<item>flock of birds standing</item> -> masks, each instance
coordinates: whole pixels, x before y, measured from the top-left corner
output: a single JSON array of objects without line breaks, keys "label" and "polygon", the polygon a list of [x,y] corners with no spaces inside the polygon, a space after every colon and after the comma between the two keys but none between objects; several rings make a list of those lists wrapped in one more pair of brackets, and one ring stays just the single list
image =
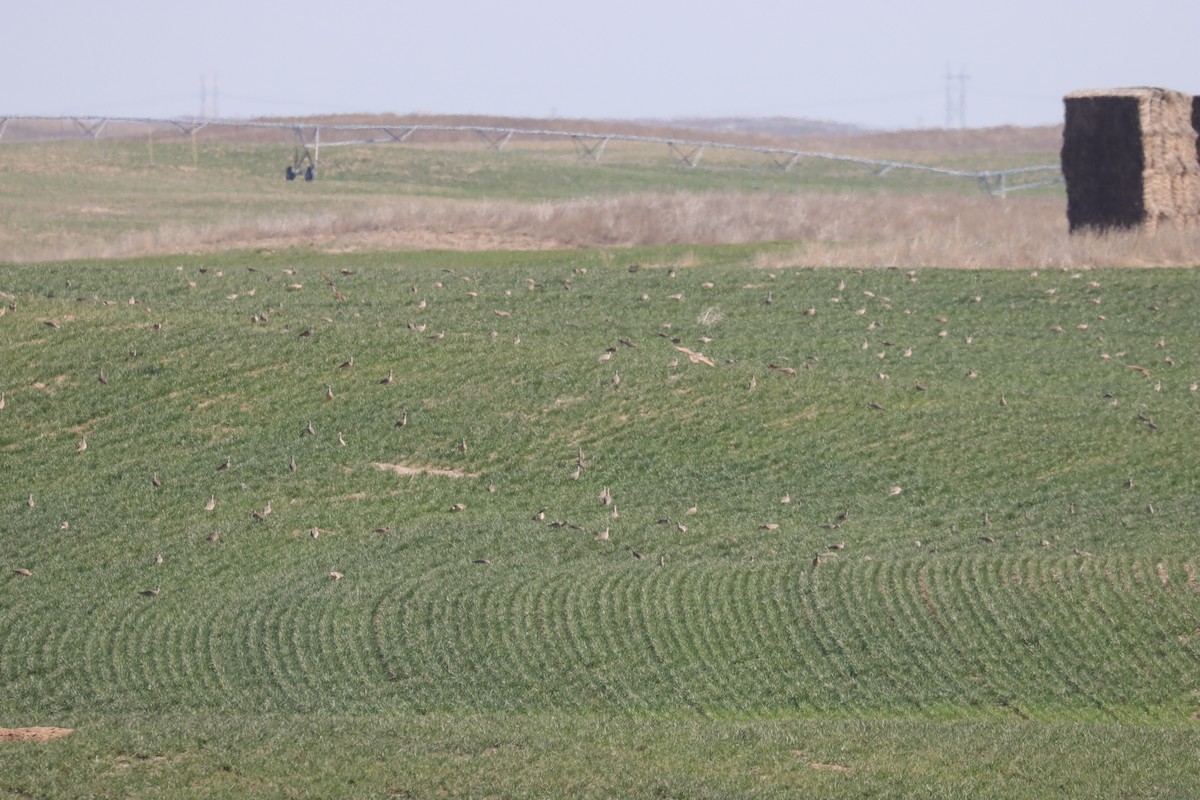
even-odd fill
[{"label": "flock of birds standing", "polygon": [[[687,358],[692,365],[718,366],[714,359],[684,343],[682,338],[671,334],[667,325],[657,335],[669,341],[674,352]],[[599,503],[609,510],[610,523],[592,538],[602,544],[612,543],[614,521],[620,517],[614,497],[609,487],[605,485],[598,496]],[[699,505],[691,504],[677,520],[666,514],[655,521],[658,526],[672,526],[681,535],[690,530],[683,520],[700,514]],[[621,349],[636,349],[640,345],[629,336],[619,336],[614,345],[604,349],[597,358],[600,363],[614,362]],[[532,520],[552,527],[584,531],[584,526],[561,519],[546,519],[547,509],[541,508],[533,514]],[[813,554],[811,563],[814,568],[826,560],[837,557],[848,545],[840,540]],[[812,361],[805,361],[799,369],[779,362],[767,364],[764,370],[795,377],[802,370],[812,370]],[[572,481],[579,481],[588,467],[582,447],[578,446],[572,470],[567,477]],[[893,342],[885,341],[881,350],[874,355],[880,360],[885,359],[890,351],[899,352],[904,359],[913,356],[913,347],[898,347]],[[263,522],[273,513],[269,499],[262,508],[254,508],[250,514],[252,521]],[[848,520],[848,512],[842,512],[821,527],[837,531]],[[396,416],[395,427],[402,430],[410,425],[409,411],[404,407]],[[883,308],[890,308],[890,300],[866,290],[863,295]],[[328,276],[323,276],[338,303],[346,302],[346,297]],[[110,386],[110,376],[102,365],[96,372],[96,382],[105,387]],[[227,473],[233,466],[233,456],[229,455],[214,468],[217,473]],[[355,369],[355,357],[351,355],[337,364],[336,370],[347,371]],[[395,370],[390,370],[376,381],[381,386],[389,386],[396,381]],[[610,381],[612,389],[618,392],[622,386],[622,375],[614,367]],[[86,436],[81,436],[75,447],[75,453],[84,454],[90,449]],[[217,506],[217,493],[211,491],[203,510],[213,512]],[[1146,414],[1139,412],[1139,419],[1151,430],[1157,430],[1158,424]],[[872,400],[866,404],[871,411],[885,413],[887,409],[880,401]],[[333,383],[325,383],[324,397],[327,403],[335,400]],[[424,335],[428,325],[408,322],[407,329]],[[831,299],[830,303],[840,303],[847,284],[842,279],[837,286],[839,296]],[[467,438],[460,437],[457,449],[461,455],[470,452]],[[252,324],[266,323],[269,318],[270,311],[252,316]],[[777,531],[781,523],[768,521],[758,526],[764,531]],[[762,301],[763,306],[774,306],[777,300],[769,289]],[[11,570],[16,576],[31,577],[33,572],[24,566]],[[1139,365],[1129,364],[1129,368],[1150,378],[1153,372]],[[297,458],[291,454],[286,468],[293,474],[298,470]],[[749,391],[756,391],[759,376],[751,373],[747,386]],[[140,591],[146,597],[159,597],[161,586]],[[304,426],[305,435],[316,436],[317,432],[311,419]],[[997,401],[999,408],[1009,408],[1007,394],[1000,393]],[[313,336],[314,327],[306,326],[297,335],[305,339]],[[426,336],[431,342],[444,340],[445,332],[439,331]],[[421,312],[429,307],[428,300],[423,298],[412,307]],[[905,490],[900,486],[892,486],[886,490],[890,496],[898,496]],[[152,486],[157,489],[163,484],[157,471],[151,477]],[[449,510],[455,513],[466,511],[466,503],[455,503]],[[216,543],[221,536],[217,530],[207,534],[207,542]],[[803,317],[813,317],[819,312],[813,305],[802,312]],[[865,326],[869,336],[881,328],[875,321]],[[629,547],[632,559],[644,560],[644,553]],[[983,543],[994,544],[996,540],[989,533],[978,537]],[[511,317],[511,312],[496,308],[494,315],[501,318]],[[333,569],[328,574],[329,579],[340,580],[345,575]],[[970,381],[979,377],[974,369],[965,371],[964,377]],[[339,446],[347,446],[343,432],[338,430],[336,436]],[[5,393],[0,391],[0,411],[9,403]],[[479,565],[492,565],[489,558],[476,558],[472,562]],[[877,372],[875,378],[881,382],[891,380],[887,373]],[[695,342],[701,346],[714,342],[710,337],[701,337]],[[785,506],[792,502],[790,494],[784,493],[779,502]],[[679,368],[679,356],[675,356],[667,365],[672,369]],[[991,528],[991,520],[985,512],[982,522],[982,528]],[[28,494],[27,506],[32,509],[37,505],[33,494]],[[918,380],[913,387],[915,391],[926,391],[926,385]],[[1062,334],[1066,330],[1056,324],[1050,329],[1053,334]],[[44,320],[48,327],[59,329],[58,320]],[[164,564],[164,556],[160,553],[153,558],[156,565]],[[853,312],[856,317],[866,316],[866,306]],[[937,335],[939,339],[947,339],[949,330],[943,329]],[[319,537],[320,529],[314,526],[311,530],[311,538]],[[861,350],[870,350],[870,341],[864,338]],[[1075,555],[1090,557],[1091,553],[1077,549]],[[916,282],[916,272],[908,272],[905,276]],[[495,482],[489,482],[488,492],[496,492]],[[383,526],[373,529],[378,532],[387,532],[391,529]],[[666,565],[666,555],[659,557],[659,565]],[[947,324],[946,317],[937,317],[937,323]],[[674,300],[682,300],[683,294],[670,295]],[[436,290],[445,287],[439,282],[432,285]],[[1151,502],[1147,508],[1152,515],[1155,509]],[[290,288],[299,289],[302,285],[294,282]],[[70,526],[65,520],[60,527],[64,530]],[[1088,285],[1097,289],[1100,285],[1093,281]],[[1194,392],[1200,387],[1194,382],[1191,387]],[[520,337],[514,337],[514,344],[520,344]],[[973,340],[968,336],[965,341],[969,345]],[[413,286],[411,292],[416,293],[419,287]],[[346,269],[342,275],[354,274]],[[919,548],[922,544],[918,539],[915,543]],[[1043,547],[1050,543],[1042,539]],[[1167,363],[1174,364],[1168,355]],[[129,357],[137,357],[132,350]],[[478,293],[468,292],[474,298]],[[1103,354],[1105,360],[1113,357]]]}]

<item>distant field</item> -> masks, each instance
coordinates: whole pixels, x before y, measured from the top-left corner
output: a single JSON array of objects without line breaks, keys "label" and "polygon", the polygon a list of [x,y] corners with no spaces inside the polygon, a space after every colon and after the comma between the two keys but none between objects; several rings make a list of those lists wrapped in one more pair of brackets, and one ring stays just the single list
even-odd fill
[{"label": "distant field", "polygon": [[312,248],[2,267],[0,492],[0,727],[63,726],[76,733],[41,745],[0,742],[0,792],[14,796],[764,796],[1184,797],[1198,793],[1200,600],[1196,546],[1200,471],[1186,455],[1200,436],[1196,270],[868,270],[800,267],[792,244],[529,251],[329,254]]},{"label": "distant field", "polygon": [[[994,203],[970,180],[895,169],[882,176],[876,166],[803,158],[784,171],[788,158],[707,147],[691,169],[666,145],[610,141],[598,163],[582,157],[570,140],[515,139],[497,153],[472,132],[415,140],[402,145],[332,146],[327,133],[315,183],[287,183],[282,176],[295,151],[290,131],[201,129],[193,140],[173,127],[136,135],[113,126],[99,139],[24,141],[11,129],[0,145],[0,259],[22,261],[218,252],[226,249],[307,245],[331,250],[510,249],[792,242],[802,247],[793,257],[812,265],[981,265],[1065,265],[1098,257],[1066,243],[1062,187],[1043,188]],[[1055,137],[1013,130],[932,135],[894,134],[794,140],[732,136],[744,145],[798,148],[972,171],[1058,163]],[[987,239],[955,243],[953,253],[929,244],[977,236],[981,221],[990,227]],[[629,133],[663,135],[666,131],[629,128]],[[57,136],[69,136],[74,126],[61,122]],[[707,139],[713,134],[683,131]]]}]

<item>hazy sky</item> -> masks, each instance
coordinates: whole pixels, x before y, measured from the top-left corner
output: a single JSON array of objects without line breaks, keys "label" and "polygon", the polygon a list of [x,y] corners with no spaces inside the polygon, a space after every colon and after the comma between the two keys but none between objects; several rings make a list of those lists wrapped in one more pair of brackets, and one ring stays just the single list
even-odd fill
[{"label": "hazy sky", "polygon": [[[220,116],[303,115],[334,112],[422,112],[606,118],[748,115],[813,117],[883,128],[938,127],[947,124],[947,73],[965,73],[965,119],[968,126],[1045,124],[1062,120],[1062,94],[1075,89],[1151,85],[1200,94],[1200,2],[1193,0],[1058,2],[1051,0],[936,0],[843,2],[670,0],[503,0],[319,0],[207,0],[195,4],[166,0],[25,0],[11,3],[0,22],[0,114],[171,116],[200,114],[202,79],[215,80]],[[959,81],[949,81],[954,108],[959,101]]]}]

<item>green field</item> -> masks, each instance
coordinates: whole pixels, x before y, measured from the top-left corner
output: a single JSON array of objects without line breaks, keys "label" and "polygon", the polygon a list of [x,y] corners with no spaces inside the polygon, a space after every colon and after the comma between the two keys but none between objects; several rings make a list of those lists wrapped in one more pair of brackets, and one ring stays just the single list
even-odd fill
[{"label": "green field", "polygon": [[1002,271],[751,269],[756,258],[783,245],[614,251],[341,255],[299,250],[136,261],[1,266],[0,408],[0,727],[69,726],[75,734],[45,744],[0,743],[0,797],[643,796],[1189,797],[1199,793],[1200,640],[1199,469],[1188,453],[1200,436],[1200,338],[1196,270]]},{"label": "green field", "polygon": [[[194,145],[177,134],[146,140],[0,142],[0,258],[22,262],[59,260],[99,254],[118,258],[219,251],[232,247],[307,245],[306,235],[355,232],[369,236],[400,226],[420,226],[430,207],[484,208],[514,210],[537,204],[614,201],[642,195],[741,196],[741,206],[804,193],[896,197],[898,204],[930,195],[976,199],[981,192],[975,180],[900,169],[881,174],[877,166],[804,158],[785,172],[779,156],[710,149],[696,168],[686,168],[665,145],[614,143],[598,163],[580,158],[568,143],[518,142],[501,152],[488,151],[479,143],[433,146],[326,147],[319,152],[319,180],[286,182],[282,176],[295,151],[291,142],[200,141]],[[1056,163],[1054,153],[915,154],[891,151],[869,154],[958,170],[982,170]],[[1062,198],[1061,185],[1024,192],[1025,198]],[[856,236],[853,220],[839,228],[841,237]],[[653,217],[641,223],[650,229],[670,222]],[[877,236],[877,226],[868,221],[863,237]],[[661,244],[679,240],[651,240],[638,244]],[[570,240],[568,231],[549,231]]]}]

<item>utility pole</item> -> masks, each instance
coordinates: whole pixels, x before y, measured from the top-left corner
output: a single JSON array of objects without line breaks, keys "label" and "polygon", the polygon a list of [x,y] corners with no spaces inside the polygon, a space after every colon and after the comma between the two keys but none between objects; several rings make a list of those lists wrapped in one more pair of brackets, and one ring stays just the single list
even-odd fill
[{"label": "utility pole", "polygon": [[969,77],[965,72],[965,67],[960,66],[958,73],[953,73],[948,63],[945,77],[946,85],[946,118],[945,127],[949,129],[956,126],[961,129],[966,127],[965,105],[966,101],[966,82]]},{"label": "utility pole", "polygon": [[200,81],[200,119],[219,118],[218,104],[219,98],[217,75],[202,75]]}]

